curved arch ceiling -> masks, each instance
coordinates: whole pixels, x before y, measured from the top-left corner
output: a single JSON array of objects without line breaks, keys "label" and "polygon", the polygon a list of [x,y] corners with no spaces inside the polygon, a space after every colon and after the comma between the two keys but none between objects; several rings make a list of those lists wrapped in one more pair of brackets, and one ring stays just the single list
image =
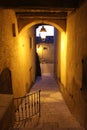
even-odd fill
[{"label": "curved arch ceiling", "polygon": [[[38,24],[42,24],[42,20],[38,20],[33,22],[32,22],[29,24],[28,24],[23,28],[22,29],[19,34],[20,34],[29,28],[33,26]],[[59,25],[53,22],[46,20],[44,20],[44,24],[48,24],[54,27],[60,31],[62,31],[60,32],[64,31]]]}]

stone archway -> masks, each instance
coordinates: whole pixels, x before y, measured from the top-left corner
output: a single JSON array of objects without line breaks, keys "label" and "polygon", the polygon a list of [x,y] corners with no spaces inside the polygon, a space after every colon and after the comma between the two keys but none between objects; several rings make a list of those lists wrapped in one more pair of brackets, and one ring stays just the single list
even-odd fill
[{"label": "stone archway", "polygon": [[[60,69],[60,78],[64,85],[66,84],[66,67],[67,53],[67,40],[66,25],[66,20],[62,19],[64,20],[58,20],[60,19],[56,20],[55,19],[53,20],[46,20],[48,19],[44,20],[43,19],[41,20],[35,20],[29,19],[31,20],[27,19],[28,20],[25,19],[23,23],[22,19],[21,18],[19,22],[18,20],[19,24],[19,28],[20,32],[19,30],[19,36],[26,30],[35,25],[40,24],[44,24],[42,23],[47,24],[54,26],[58,31],[59,29],[60,35],[60,40],[61,44],[60,42],[60,47],[56,48],[59,49],[60,53],[60,54],[57,53],[57,61],[58,59],[59,61],[58,60],[59,63],[60,68],[59,66]],[[56,70],[57,72],[58,74],[58,69]],[[59,56],[58,56],[59,54],[60,55],[60,59]],[[57,65],[56,68],[58,67]]]},{"label": "stone archway", "polygon": [[39,20],[25,19],[18,19],[18,26],[19,34],[31,27],[37,24],[48,24],[53,26],[61,32],[64,31],[65,33],[66,29],[66,20]]}]

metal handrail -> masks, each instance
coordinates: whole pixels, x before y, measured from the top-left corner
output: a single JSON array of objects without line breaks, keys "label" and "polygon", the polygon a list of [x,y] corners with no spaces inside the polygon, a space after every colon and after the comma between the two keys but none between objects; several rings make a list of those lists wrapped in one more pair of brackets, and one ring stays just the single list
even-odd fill
[{"label": "metal handrail", "polygon": [[15,113],[15,121],[17,122],[25,120],[31,118],[37,114],[39,114],[40,117],[40,91],[42,90],[39,90],[34,92],[28,94],[28,95],[22,97],[14,98]]}]

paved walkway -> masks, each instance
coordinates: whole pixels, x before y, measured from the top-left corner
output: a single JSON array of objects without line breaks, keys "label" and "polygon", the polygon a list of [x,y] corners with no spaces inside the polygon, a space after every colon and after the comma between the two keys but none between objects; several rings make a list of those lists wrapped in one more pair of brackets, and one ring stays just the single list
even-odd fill
[{"label": "paved walkway", "polygon": [[35,84],[31,90],[32,91],[34,91],[40,89],[41,91],[41,116],[39,120],[38,125],[35,126],[35,130],[39,128],[42,130],[84,130],[72,115],[69,110],[65,103],[65,102],[58,88],[58,87],[57,83],[56,83],[54,78],[50,76],[43,76],[42,79],[38,77]]},{"label": "paved walkway", "polygon": [[34,91],[39,90],[40,88],[41,92],[41,114],[40,118],[37,116],[33,117],[33,119],[31,120],[26,121],[25,126],[23,125],[24,126],[18,129],[19,130],[83,130],[85,129],[81,127],[78,121],[73,117],[65,103],[65,102],[58,88],[58,87],[57,83],[56,83],[54,78],[50,76],[43,76],[42,78],[38,77],[35,84],[34,85],[31,90],[31,92]]}]

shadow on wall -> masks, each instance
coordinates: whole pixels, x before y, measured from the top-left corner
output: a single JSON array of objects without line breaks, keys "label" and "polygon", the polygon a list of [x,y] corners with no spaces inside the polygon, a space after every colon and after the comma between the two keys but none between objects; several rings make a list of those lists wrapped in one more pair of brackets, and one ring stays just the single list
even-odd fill
[{"label": "shadow on wall", "polygon": [[82,62],[82,85],[81,90],[84,100],[85,98],[86,104],[87,102],[87,57],[83,57]]},{"label": "shadow on wall", "polygon": [[41,76],[41,72],[40,63],[39,57],[36,51],[36,73],[35,77],[40,76]]},{"label": "shadow on wall", "polygon": [[13,93],[12,88],[12,84],[11,75],[11,71],[7,68],[6,68],[1,72],[0,77],[0,94],[12,94]]}]

